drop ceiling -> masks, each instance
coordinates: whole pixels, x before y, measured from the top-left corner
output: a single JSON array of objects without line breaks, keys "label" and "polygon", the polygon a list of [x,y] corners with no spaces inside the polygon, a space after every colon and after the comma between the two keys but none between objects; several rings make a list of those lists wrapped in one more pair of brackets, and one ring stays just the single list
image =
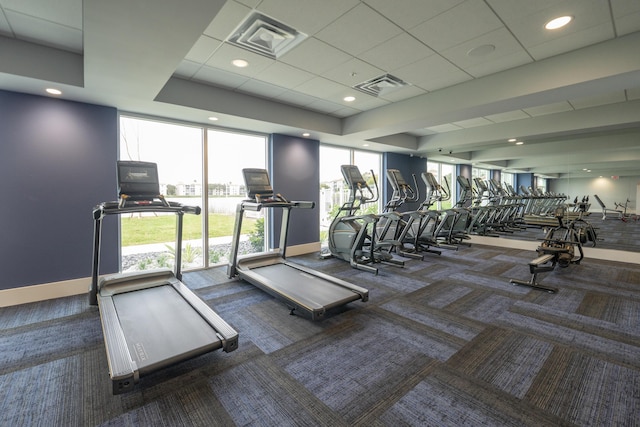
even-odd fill
[{"label": "drop ceiling", "polygon": [[[316,0],[114,0],[106,1],[86,0],[0,0],[0,89],[43,95],[46,87],[62,89],[64,99],[108,105],[125,112],[203,123],[216,115],[216,126],[260,132],[302,135],[337,145],[411,154],[437,160],[553,177],[608,176],[637,176],[640,153],[640,2],[636,0]],[[548,19],[569,14],[574,20],[562,29],[551,31],[542,28]],[[236,39],[273,52],[255,52],[237,44]],[[241,69],[231,63],[238,58],[249,64]],[[243,24],[251,16],[261,17],[257,24]],[[525,143],[517,146],[510,137]],[[244,29],[258,29],[250,35]]]}]

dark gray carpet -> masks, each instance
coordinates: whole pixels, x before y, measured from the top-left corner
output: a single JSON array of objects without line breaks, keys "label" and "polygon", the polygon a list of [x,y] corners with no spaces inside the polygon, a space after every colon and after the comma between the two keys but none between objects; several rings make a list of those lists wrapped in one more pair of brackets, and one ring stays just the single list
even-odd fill
[{"label": "dark gray carpet", "polygon": [[144,377],[132,392],[112,397],[98,310],[88,306],[85,295],[0,309],[0,426],[395,426],[639,426],[640,402],[640,266],[587,259],[580,265],[540,275],[539,280],[561,288],[556,295],[510,284],[509,278],[528,279],[527,262],[535,256],[534,252],[477,245],[407,262],[406,267],[380,266],[380,275],[354,270],[344,260],[320,260],[317,253],[291,259],[370,289],[370,301],[353,303],[333,311],[325,320],[316,323],[291,314],[283,304],[249,284],[225,278],[225,267],[185,274],[183,281],[240,333],[240,348],[232,353],[214,352]]}]

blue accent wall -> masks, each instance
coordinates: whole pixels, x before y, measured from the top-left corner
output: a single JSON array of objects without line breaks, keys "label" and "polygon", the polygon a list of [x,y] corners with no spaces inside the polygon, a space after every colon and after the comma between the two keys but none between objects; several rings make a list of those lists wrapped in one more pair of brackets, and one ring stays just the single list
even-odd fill
[{"label": "blue accent wall", "polygon": [[[270,173],[272,186],[275,192],[281,194],[289,200],[312,201],[317,205],[314,209],[295,209],[291,210],[288,239],[288,245],[296,245],[319,242],[319,212],[318,208],[319,198],[319,141],[278,134],[272,134],[269,141],[270,149]],[[280,234],[281,217],[282,212],[279,208],[273,211],[273,219],[270,247],[277,247]]]},{"label": "blue accent wall", "polygon": [[[0,210],[0,260],[3,272],[0,289],[5,289],[89,277],[91,272],[93,227],[92,208],[101,201],[116,199],[115,169],[118,143],[118,118],[116,109],[0,90],[0,194],[3,201]],[[102,272],[114,272],[118,270],[117,225],[113,222],[104,226],[103,257]]]},{"label": "blue accent wall", "polygon": [[528,186],[534,187],[534,175],[531,173],[518,173],[515,178],[516,182],[516,189],[518,193],[521,193],[520,188],[521,185],[525,187],[526,188],[530,187]]}]

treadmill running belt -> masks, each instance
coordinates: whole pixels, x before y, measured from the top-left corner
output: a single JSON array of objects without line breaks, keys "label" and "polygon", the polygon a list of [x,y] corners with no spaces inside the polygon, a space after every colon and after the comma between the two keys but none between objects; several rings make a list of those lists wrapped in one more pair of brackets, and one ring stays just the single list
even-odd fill
[{"label": "treadmill running belt", "polygon": [[267,266],[251,269],[256,273],[270,280],[279,291],[287,295],[293,299],[303,302],[308,301],[312,301],[324,307],[330,307],[347,302],[355,300],[360,298],[358,294],[353,291],[308,273],[286,264],[275,264]]},{"label": "treadmill running belt", "polygon": [[191,356],[222,347],[222,343],[214,330],[188,303],[170,284],[137,291],[114,295],[113,300],[132,358],[136,363],[141,375],[179,361]]}]

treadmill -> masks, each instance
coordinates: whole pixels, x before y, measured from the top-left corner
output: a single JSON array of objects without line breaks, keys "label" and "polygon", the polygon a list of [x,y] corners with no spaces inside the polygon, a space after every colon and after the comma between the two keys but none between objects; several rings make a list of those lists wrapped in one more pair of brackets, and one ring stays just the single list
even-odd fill
[{"label": "treadmill", "polygon": [[[238,343],[238,333],[205,303],[182,283],[181,264],[183,214],[200,214],[200,208],[167,201],[160,193],[156,163],[147,162],[117,161],[117,171],[120,197],[118,201],[104,202],[93,208],[94,227],[94,245],[92,275],[89,296],[89,305],[98,305],[104,337],[113,395],[130,391],[141,377],[173,364],[219,349],[229,352],[236,350]],[[127,214],[132,213],[163,213],[176,214],[176,227],[175,270],[165,269],[113,274],[99,279],[101,225],[104,216]]]},{"label": "treadmill", "polygon": [[[305,201],[289,201],[279,194],[274,194],[267,171],[263,169],[252,169],[242,169],[249,199],[237,205],[230,259],[227,272],[229,278],[238,277],[250,283],[273,296],[283,301],[290,310],[290,314],[299,313],[314,320],[322,319],[328,310],[359,300],[365,303],[368,299],[368,290],[342,280],[286,260],[286,253],[289,218],[290,211],[295,208],[312,209],[315,202]],[[264,209],[283,209],[279,249],[275,251],[238,256],[239,241],[243,217],[246,211],[260,211]]]}]

